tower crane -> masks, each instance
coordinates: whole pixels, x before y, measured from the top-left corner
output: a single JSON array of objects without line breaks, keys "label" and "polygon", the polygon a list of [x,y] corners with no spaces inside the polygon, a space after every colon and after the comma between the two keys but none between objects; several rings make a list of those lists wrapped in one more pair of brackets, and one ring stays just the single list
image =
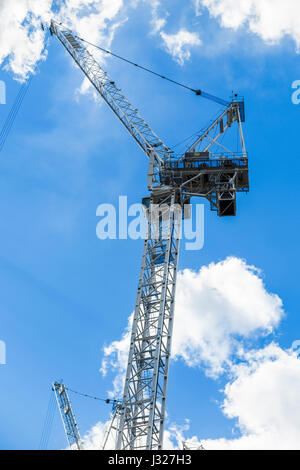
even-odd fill
[{"label": "tower crane", "polygon": [[82,450],[82,446],[81,439],[78,427],[73,410],[71,404],[67,391],[66,386],[61,382],[53,382],[52,388],[55,394],[59,410],[64,427],[65,432],[70,448],[76,450]]},{"label": "tower crane", "polygon": [[[175,158],[169,147],[158,137],[95,59],[86,47],[84,40],[59,23],[51,21],[50,34],[55,35],[149,159],[147,178],[150,195],[143,199],[147,220],[147,234],[144,245],[130,343],[129,354],[122,403],[114,410],[113,425],[109,428],[116,433],[115,449],[120,450],[162,450],[165,420],[167,387],[174,315],[174,307],[181,221],[183,217],[188,217],[188,212],[183,207],[189,207],[191,196],[203,197],[210,201],[211,207],[222,217],[236,215],[236,193],[249,190],[248,171],[248,160],[243,136],[242,123],[244,119],[244,101],[238,98],[228,102],[198,90],[193,90],[196,94],[215,101],[225,106],[224,110],[197,138],[184,154]],[[233,125],[237,125],[241,152],[232,151],[223,145],[223,137]],[[153,211],[153,207],[158,208],[158,217]]]}]

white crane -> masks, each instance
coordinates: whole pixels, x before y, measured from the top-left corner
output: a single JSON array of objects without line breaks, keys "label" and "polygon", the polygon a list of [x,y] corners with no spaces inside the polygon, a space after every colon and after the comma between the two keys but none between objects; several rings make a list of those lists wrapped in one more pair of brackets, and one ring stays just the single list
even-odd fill
[{"label": "white crane", "polygon": [[[164,431],[167,387],[174,315],[174,307],[181,218],[181,209],[190,203],[191,196],[204,197],[210,201],[212,209],[217,210],[219,216],[230,216],[236,214],[236,192],[248,190],[248,162],[241,123],[244,119],[244,103],[237,99],[229,103],[197,90],[193,90],[198,94],[223,104],[226,108],[214,122],[198,137],[190,148],[179,158],[174,159],[168,146],[157,136],[124,95],[87,49],[84,40],[62,25],[52,20],[50,30],[52,35],[56,36],[95,88],[148,157],[149,161],[148,174],[148,189],[151,195],[143,200],[148,222],[148,235],[145,241],[130,342],[129,355],[122,402],[116,407],[112,425],[109,430],[116,432],[115,449],[140,449],[153,450],[162,448]],[[221,138],[235,122],[238,126],[242,151],[238,154],[230,150],[220,143]],[[212,150],[217,147],[221,150],[221,156]],[[157,207],[159,211],[153,212],[153,207]]]}]

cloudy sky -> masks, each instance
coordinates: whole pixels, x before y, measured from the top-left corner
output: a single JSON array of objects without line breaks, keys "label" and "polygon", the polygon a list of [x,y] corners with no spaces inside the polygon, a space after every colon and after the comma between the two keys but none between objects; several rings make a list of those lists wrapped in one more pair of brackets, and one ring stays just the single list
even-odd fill
[{"label": "cloudy sky", "polygon": [[[55,37],[40,27],[42,21],[46,26],[53,17],[74,29],[82,37],[184,83],[228,99],[234,90],[246,99],[245,138],[250,161],[250,194],[239,196],[237,218],[220,220],[205,203],[205,244],[201,251],[181,251],[168,396],[165,447],[178,447],[184,439],[196,445],[201,441],[207,449],[300,448],[300,361],[292,344],[300,338],[298,295],[299,261],[298,257],[299,199],[296,175],[299,170],[299,127],[300,107],[292,103],[293,83],[300,78],[300,6],[298,0],[131,0],[39,0],[0,0],[0,79],[6,84],[6,105],[0,104],[0,117],[3,124],[23,82],[34,75],[26,97],[0,156],[1,228],[2,241],[0,254],[1,304],[0,339],[7,344],[7,365],[0,365],[0,449],[34,449],[38,447],[47,410],[51,381],[63,379],[70,388],[101,397],[120,397],[126,363],[131,314],[134,306],[142,249],[142,240],[100,240],[96,236],[96,209],[100,203],[117,204],[120,195],[127,195],[129,203],[138,203],[146,194],[146,158],[108,108],[98,99]],[[99,61],[162,139],[173,148],[201,128],[220,111],[219,106],[95,51]],[[70,395],[86,448],[99,448],[110,412],[109,405]],[[56,412],[48,447],[63,448],[66,444],[62,426]]]}]

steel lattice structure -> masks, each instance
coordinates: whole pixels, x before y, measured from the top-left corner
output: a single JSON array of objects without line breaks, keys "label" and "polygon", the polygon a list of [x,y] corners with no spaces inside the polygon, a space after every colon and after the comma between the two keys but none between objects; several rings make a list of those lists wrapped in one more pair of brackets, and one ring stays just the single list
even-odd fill
[{"label": "steel lattice structure", "polygon": [[63,383],[55,382],[53,384],[53,390],[55,394],[57,402],[61,417],[64,427],[66,436],[69,443],[70,448],[74,450],[82,450],[81,438],[78,427],[68,394],[65,386]]},{"label": "steel lattice structure", "polygon": [[164,196],[158,211],[154,210],[151,203],[147,210],[148,226],[148,238],[145,242],[131,337],[128,363],[117,443],[117,449],[160,449],[162,444],[164,424],[167,385],[173,322],[180,226],[181,220],[177,213],[175,202],[175,191]]},{"label": "steel lattice structure", "polygon": [[[83,40],[62,25],[52,21],[50,30],[59,40],[124,126],[149,158],[148,178],[147,178],[150,197],[143,199],[148,223],[148,236],[145,241],[131,336],[129,356],[122,402],[115,408],[110,426],[105,439],[104,448],[112,435],[115,434],[115,449],[161,449],[163,444],[167,385],[174,315],[174,306],[181,222],[186,213],[185,208],[190,202],[190,197],[199,196],[208,199],[213,210],[217,210],[219,216],[231,216],[236,214],[236,192],[249,190],[248,173],[248,160],[245,147],[242,126],[244,119],[244,100],[234,100],[230,102],[217,100],[227,108],[198,137],[182,156],[174,158],[171,151],[153,131],[87,49]],[[228,149],[221,141],[224,136],[234,123],[238,125],[241,149],[239,154]],[[200,92],[207,97],[213,96]]]}]

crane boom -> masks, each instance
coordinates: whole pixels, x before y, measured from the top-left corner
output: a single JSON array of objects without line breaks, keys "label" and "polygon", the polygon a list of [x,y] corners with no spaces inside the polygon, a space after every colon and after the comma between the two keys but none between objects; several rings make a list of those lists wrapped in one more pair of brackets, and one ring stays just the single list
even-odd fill
[{"label": "crane boom", "polygon": [[69,443],[71,449],[82,450],[81,438],[79,432],[78,427],[68,394],[66,388],[64,384],[59,382],[53,382],[53,390],[55,394],[58,406],[64,427],[66,436]]},{"label": "crane boom", "polygon": [[171,151],[154,132],[146,121],[139,115],[137,110],[128,100],[114,82],[85,47],[82,41],[69,30],[52,20],[50,30],[52,35],[54,34],[59,40],[72,57],[95,88],[145,153],[155,161],[158,167],[167,157],[170,157]]}]

